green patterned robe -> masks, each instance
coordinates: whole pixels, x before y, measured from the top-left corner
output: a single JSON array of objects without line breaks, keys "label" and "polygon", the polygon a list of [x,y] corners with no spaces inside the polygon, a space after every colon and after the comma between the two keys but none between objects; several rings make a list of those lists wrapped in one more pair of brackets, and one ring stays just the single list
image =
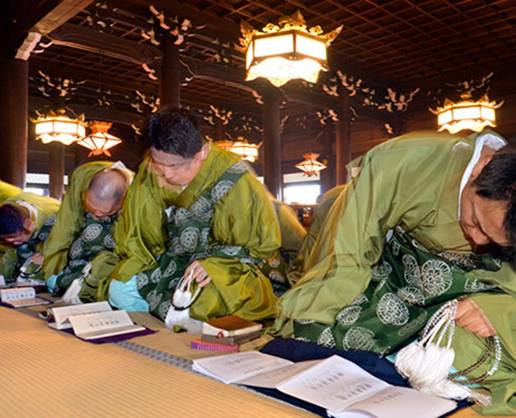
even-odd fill
[{"label": "green patterned robe", "polygon": [[113,231],[115,227],[116,216],[97,221],[85,213],[83,204],[87,190],[94,175],[112,166],[113,162],[94,161],[82,165],[74,171],[69,187],[57,216],[55,227],[47,240],[44,252],[45,259],[43,267],[46,280],[55,275],[59,275],[57,292],[61,294],[65,291],[74,279],[80,277],[82,270],[87,263],[91,263],[92,268],[82,287],[80,297],[84,301],[106,300],[110,280],[109,275],[115,266],[118,259],[114,251]]},{"label": "green patterned robe", "polygon": [[[296,286],[284,295],[280,302],[280,313],[275,325],[276,332],[283,336],[295,336],[299,331],[301,338],[322,338],[309,331],[311,321],[314,329],[327,330],[320,342],[347,348],[359,347],[381,352],[389,352],[412,339],[435,308],[422,309],[417,303],[406,304],[407,300],[417,301],[424,296],[424,285],[415,286],[418,290],[408,289],[425,268],[430,284],[435,276],[446,277],[445,284],[449,284],[448,269],[461,271],[462,283],[452,281],[443,298],[448,299],[470,291],[478,295],[471,296],[494,324],[503,343],[502,364],[494,376],[483,383],[493,394],[493,406],[481,411],[485,413],[514,413],[516,409],[516,387],[514,371],[516,367],[515,321],[516,317],[516,271],[506,263],[497,266],[494,260],[467,267],[459,264],[471,256],[471,249],[458,224],[458,200],[460,183],[466,167],[471,159],[477,134],[463,138],[444,133],[416,132],[386,142],[376,147],[365,156],[360,174],[338,198],[331,209],[306,263],[307,270]],[[428,252],[431,256],[414,261],[400,252],[402,260],[386,268],[386,257],[395,250],[384,245],[387,232],[397,227],[406,230],[413,246]],[[474,363],[485,345],[484,340],[460,329],[454,343],[457,353],[454,365],[459,369]],[[455,258],[444,266],[435,260],[444,261],[442,254]],[[429,304],[439,305],[440,299],[430,300]],[[354,327],[362,327],[359,331],[347,332]],[[503,317],[492,314],[498,308]],[[495,287],[498,293],[485,293]],[[409,315],[393,315],[402,311]],[[425,265],[432,257],[435,262]],[[378,276],[389,279],[378,281]]]},{"label": "green patterned robe", "polygon": [[[174,213],[186,213],[182,209],[191,212],[205,191],[210,190],[228,169],[240,161],[237,156],[212,145],[208,156],[194,180],[183,191],[179,188],[160,187],[155,176],[149,168],[149,157],[143,161],[129,191],[128,197],[115,232],[118,254],[121,260],[111,275],[115,279],[125,281],[141,272],[158,268],[158,258],[173,255],[165,253],[176,236],[170,237],[163,227],[169,223],[165,209],[174,208]],[[253,260],[267,260],[274,256],[281,244],[280,231],[276,215],[269,195],[253,174],[247,170],[222,198],[214,203],[208,239],[208,244],[243,248]],[[247,319],[256,320],[274,316],[276,309],[276,300],[271,283],[262,270],[259,263],[243,262],[239,254],[230,256],[213,253],[201,257],[199,261],[212,279],[211,283],[204,288],[200,297],[190,310],[191,316],[197,319],[235,314]],[[196,247],[190,251],[195,254]]]},{"label": "green patterned robe", "polygon": [[7,245],[5,252],[1,255],[0,266],[0,273],[4,276],[6,283],[11,283],[15,281],[20,273],[20,269],[25,263],[27,273],[32,273],[29,278],[38,280],[43,278],[43,275],[39,273],[39,267],[27,264],[32,256],[39,252],[42,253],[44,244],[47,239],[55,221],[55,214],[59,207],[59,202],[53,198],[40,196],[32,193],[22,192],[6,199],[4,203],[26,202],[36,211],[33,220],[36,224],[34,232],[27,242],[15,248]]}]

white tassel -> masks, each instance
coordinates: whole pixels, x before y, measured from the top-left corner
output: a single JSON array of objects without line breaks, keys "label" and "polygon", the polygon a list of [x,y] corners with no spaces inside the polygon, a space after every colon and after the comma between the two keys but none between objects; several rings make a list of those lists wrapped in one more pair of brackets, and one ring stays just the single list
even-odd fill
[{"label": "white tassel", "polygon": [[[412,387],[425,393],[441,397],[459,400],[470,399],[483,405],[488,405],[491,400],[490,396],[474,392],[465,386],[455,383],[448,379],[449,372],[453,364],[455,353],[451,345],[454,333],[457,301],[455,300],[446,304],[434,314],[423,331],[423,335],[420,341],[416,341],[401,349],[396,356],[395,367],[401,375],[408,379]],[[443,347],[441,345],[447,333],[448,337],[446,343]]]}]

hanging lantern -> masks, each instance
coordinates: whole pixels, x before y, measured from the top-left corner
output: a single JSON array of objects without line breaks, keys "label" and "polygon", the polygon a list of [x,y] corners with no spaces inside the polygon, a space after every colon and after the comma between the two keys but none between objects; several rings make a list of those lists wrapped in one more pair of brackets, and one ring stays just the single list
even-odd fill
[{"label": "hanging lantern", "polygon": [[246,59],[247,81],[260,77],[267,78],[274,86],[280,86],[292,79],[303,79],[314,84],[317,80],[319,71],[328,69],[327,58],[327,48],[340,32],[342,26],[324,35],[320,26],[308,28],[302,15],[298,10],[294,15],[281,18],[278,25],[269,23],[260,31],[245,23],[240,24],[243,37],[240,41],[246,50]]},{"label": "hanging lantern", "polygon": [[437,115],[439,131],[447,130],[453,134],[466,129],[472,130],[476,132],[481,132],[486,126],[496,127],[496,121],[495,110],[499,108],[503,103],[490,102],[486,95],[477,101],[474,101],[470,93],[463,93],[460,101],[455,103],[446,98],[443,107],[438,107],[436,110],[430,109],[433,113]]},{"label": "hanging lantern", "polygon": [[305,175],[309,177],[318,175],[317,174],[321,171],[327,168],[326,164],[325,164],[316,160],[320,155],[316,153],[307,153],[302,156],[306,159],[300,163],[296,164],[295,167],[304,172]]},{"label": "hanging lantern", "polygon": [[229,140],[219,140],[213,142],[220,148],[227,151],[231,151],[231,148],[233,144],[233,141]]},{"label": "hanging lantern", "polygon": [[78,142],[78,144],[91,150],[88,156],[99,156],[103,154],[109,157],[111,157],[109,149],[121,143],[123,141],[107,132],[113,124],[109,122],[93,121],[90,127],[92,131],[90,135]]},{"label": "hanging lantern", "polygon": [[84,121],[84,115],[77,117],[70,117],[66,115],[66,110],[62,108],[57,110],[57,112],[52,111],[51,110],[47,116],[40,115],[37,119],[32,120],[35,126],[36,139],[40,140],[45,144],[55,141],[60,142],[65,145],[69,145],[80,140],[85,137],[85,129],[86,125]]},{"label": "hanging lantern", "polygon": [[230,151],[241,156],[241,158],[250,162],[255,162],[259,154],[258,150],[260,146],[256,144],[250,143],[242,137],[238,137],[239,140],[235,141],[231,147]]},{"label": "hanging lantern", "polygon": [[246,139],[242,137],[238,137],[236,141],[224,140],[214,141],[217,146],[225,150],[229,151],[238,155],[244,160],[251,162],[255,162],[257,160],[259,153],[258,148],[259,150],[260,145],[258,144],[249,143]]}]

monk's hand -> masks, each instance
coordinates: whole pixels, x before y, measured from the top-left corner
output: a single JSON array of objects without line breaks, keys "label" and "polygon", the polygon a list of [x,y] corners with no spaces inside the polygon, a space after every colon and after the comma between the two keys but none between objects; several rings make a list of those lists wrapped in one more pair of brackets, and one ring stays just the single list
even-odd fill
[{"label": "monk's hand", "polygon": [[37,265],[40,266],[43,264],[44,258],[42,254],[40,253],[36,253],[31,257],[31,261],[32,263]]},{"label": "monk's hand", "polygon": [[496,331],[495,329],[480,307],[472,300],[468,299],[458,301],[457,311],[455,319],[457,324],[470,332],[475,334],[480,337],[484,338],[495,335]]},{"label": "monk's hand", "polygon": [[195,280],[201,288],[207,285],[211,282],[211,278],[206,271],[200,261],[193,261],[188,267],[185,272],[184,276],[189,277],[191,273],[192,280]]}]

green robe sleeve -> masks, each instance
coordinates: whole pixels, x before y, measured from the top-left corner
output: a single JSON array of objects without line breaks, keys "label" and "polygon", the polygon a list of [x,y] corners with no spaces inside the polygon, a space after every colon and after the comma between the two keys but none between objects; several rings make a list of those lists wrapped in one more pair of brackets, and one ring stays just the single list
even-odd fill
[{"label": "green robe sleeve", "polygon": [[[212,230],[214,240],[222,244],[243,246],[250,250],[252,257],[267,259],[280,247],[281,241],[280,230],[271,199],[265,189],[252,174],[246,173],[235,185],[228,195],[215,206]],[[239,259],[211,257],[200,261],[213,281],[203,291],[203,295],[191,308],[192,316],[200,319],[231,314],[237,315],[250,320],[261,319],[274,316],[276,312],[276,299],[269,280],[256,265],[242,264]]]},{"label": "green robe sleeve", "polygon": [[0,204],[1,204],[6,200],[16,195],[21,194],[22,190],[15,186],[0,180]]}]

